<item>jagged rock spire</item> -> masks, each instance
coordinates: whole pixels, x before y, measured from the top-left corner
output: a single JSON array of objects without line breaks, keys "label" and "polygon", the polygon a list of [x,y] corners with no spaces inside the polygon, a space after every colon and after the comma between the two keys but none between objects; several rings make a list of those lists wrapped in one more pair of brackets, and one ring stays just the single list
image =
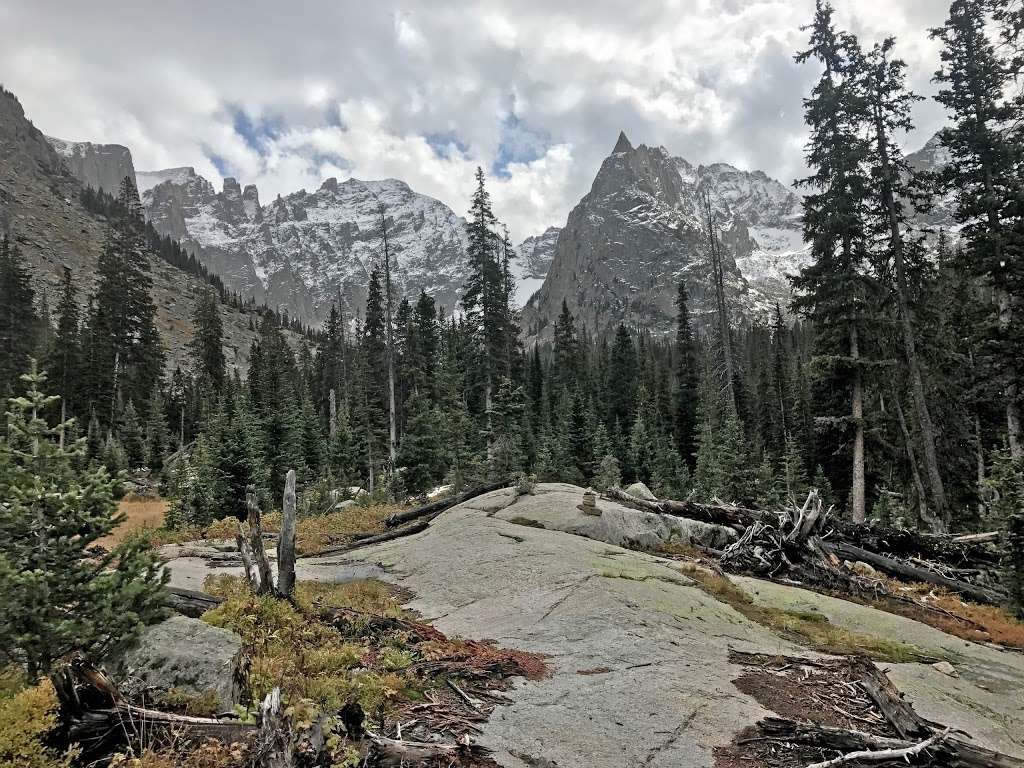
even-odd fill
[{"label": "jagged rock spire", "polygon": [[620,131],[618,139],[613,150],[613,153],[627,152],[632,150],[633,148],[624,131]]}]

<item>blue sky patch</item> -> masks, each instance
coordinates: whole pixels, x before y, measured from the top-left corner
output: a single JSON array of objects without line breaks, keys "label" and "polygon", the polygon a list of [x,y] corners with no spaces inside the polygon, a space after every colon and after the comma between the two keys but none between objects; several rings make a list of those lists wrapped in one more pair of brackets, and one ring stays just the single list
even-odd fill
[{"label": "blue sky patch", "polygon": [[502,123],[502,133],[497,156],[491,166],[492,175],[502,178],[509,178],[508,167],[510,163],[528,163],[543,156],[552,143],[550,135],[545,130],[528,125],[517,116],[514,111],[510,111]]},{"label": "blue sky patch", "polygon": [[454,130],[442,132],[425,134],[424,138],[437,156],[444,159],[451,159],[453,149],[463,156],[467,155],[469,147]]}]

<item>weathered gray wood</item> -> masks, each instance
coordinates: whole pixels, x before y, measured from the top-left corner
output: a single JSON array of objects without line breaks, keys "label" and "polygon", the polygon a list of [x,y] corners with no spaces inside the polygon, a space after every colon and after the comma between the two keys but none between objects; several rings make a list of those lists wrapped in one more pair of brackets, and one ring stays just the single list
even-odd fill
[{"label": "weathered gray wood", "polygon": [[252,558],[258,574],[259,582],[256,588],[257,594],[269,594],[273,592],[274,588],[272,572],[263,541],[261,514],[255,490],[251,485],[246,493],[246,500],[248,513],[249,539],[252,554]]},{"label": "weathered gray wood", "polygon": [[387,527],[392,528],[413,520],[442,511],[480,495],[500,489],[510,484],[507,480],[482,485],[453,497],[439,500],[408,510],[391,515],[386,522]]},{"label": "weathered gray wood", "polygon": [[294,468],[287,472],[283,499],[281,528],[278,541],[278,583],[277,588],[280,595],[287,597],[291,596],[295,583],[295,538],[296,516],[296,474]]},{"label": "weathered gray wood", "polygon": [[999,605],[1005,602],[1005,597],[999,593],[965,582],[945,577],[930,570],[892,559],[844,542],[824,543],[825,550],[833,552],[842,559],[865,562],[890,574],[906,579],[938,585],[959,593],[976,602],[994,605]]},{"label": "weathered gray wood", "polygon": [[336,437],[337,431],[337,411],[336,396],[334,388],[331,388],[329,394],[329,436],[332,440]]},{"label": "weathered gray wood", "polygon": [[180,614],[194,618],[199,618],[207,611],[217,607],[224,601],[220,598],[201,592],[174,587],[165,587],[167,595],[166,603],[168,607]]}]

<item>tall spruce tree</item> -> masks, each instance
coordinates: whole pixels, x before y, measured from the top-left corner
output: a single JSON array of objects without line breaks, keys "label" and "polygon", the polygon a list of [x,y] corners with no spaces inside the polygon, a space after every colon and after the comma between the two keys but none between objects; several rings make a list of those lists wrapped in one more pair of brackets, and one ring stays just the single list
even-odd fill
[{"label": "tall spruce tree", "polygon": [[21,377],[28,369],[29,358],[33,350],[37,318],[33,303],[34,293],[31,287],[28,271],[23,261],[18,247],[10,241],[9,235],[5,234],[0,242],[0,398],[6,397],[15,391]]},{"label": "tall spruce tree", "polygon": [[218,297],[212,289],[207,288],[200,291],[197,297],[193,318],[194,335],[188,346],[192,359],[193,375],[198,380],[201,391],[209,391],[213,394],[220,392],[223,387],[227,373],[223,345],[223,325],[220,313]]},{"label": "tall spruce tree", "polygon": [[[1021,417],[1024,364],[1019,351],[1024,345],[1024,323],[1017,308],[1024,296],[1024,176],[1022,169],[1019,102],[1012,100],[1013,47],[999,49],[989,35],[991,3],[986,0],[953,0],[945,25],[931,31],[943,44],[942,67],[934,77],[941,87],[936,97],[954,122],[939,134],[952,159],[945,169],[946,182],[956,191],[957,219],[963,224],[961,232],[967,243],[965,266],[970,274],[985,281],[993,290],[994,331],[988,334],[985,345],[1003,390],[1007,436],[1012,457],[1024,457],[1024,424]],[[1006,9],[1006,2],[994,5]]]},{"label": "tall spruce tree", "polygon": [[823,71],[809,98],[805,99],[805,121],[811,131],[805,157],[813,175],[797,182],[810,191],[803,199],[804,234],[811,247],[812,263],[793,281],[798,293],[795,306],[813,320],[817,331],[818,365],[838,376],[837,385],[849,384],[850,415],[821,418],[822,423],[853,432],[849,510],[855,522],[866,519],[865,438],[865,369],[869,362],[864,345],[871,297],[877,292],[873,279],[863,269],[867,257],[864,209],[870,183],[863,166],[870,149],[860,127],[861,95],[854,67],[860,49],[853,37],[834,28],[832,6],[823,0],[817,0],[808,49],[797,56],[798,63],[817,59]]},{"label": "tall spruce tree", "polygon": [[678,452],[691,469],[695,466],[696,457],[697,407],[699,384],[699,365],[698,348],[690,322],[687,290],[685,282],[681,280],[678,286],[676,301],[677,316],[675,342],[676,370],[675,411],[675,439]]}]

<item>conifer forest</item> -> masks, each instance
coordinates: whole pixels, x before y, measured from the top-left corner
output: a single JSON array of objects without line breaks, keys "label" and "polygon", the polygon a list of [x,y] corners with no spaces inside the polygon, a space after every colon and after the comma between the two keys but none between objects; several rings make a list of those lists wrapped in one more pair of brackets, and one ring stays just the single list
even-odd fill
[{"label": "conifer forest", "polygon": [[[0,527],[0,660],[32,682],[51,676],[66,724],[69,684],[87,709],[92,701],[62,668],[70,655],[93,662],[127,646],[166,610],[165,585],[179,586],[154,553],[161,544],[234,538],[255,598],[207,582],[178,600],[215,600],[216,625],[242,633],[249,664],[250,713],[266,734],[273,688],[253,676],[316,677],[309,667],[266,667],[274,638],[253,640],[233,607],[240,599],[271,623],[277,611],[317,611],[318,648],[333,648],[335,628],[358,646],[367,677],[346,692],[302,692],[344,721],[355,701],[360,715],[330,759],[301,765],[491,765],[464,740],[439,753],[436,739],[402,737],[402,721],[435,715],[384,715],[440,690],[475,723],[498,705],[480,681],[530,674],[498,654],[434,662],[422,643],[448,648],[420,618],[384,611],[371,628],[400,638],[384,642],[353,618],[378,609],[336,605],[295,576],[295,544],[277,549],[277,587],[260,538],[299,536],[299,556],[349,551],[420,515],[414,534],[443,522],[437,500],[512,486],[516,497],[542,487],[587,489],[580,510],[614,503],[667,517],[702,515],[700,525],[725,527],[722,542],[689,541],[716,568],[838,593],[879,569],[895,580],[912,570],[935,588],[1001,607],[1007,623],[1024,614],[1024,5],[1018,0],[955,0],[928,39],[938,52],[930,96],[915,94],[902,40],[846,30],[832,2],[817,0],[792,54],[809,84],[799,101],[807,137],[794,202],[805,261],[753,312],[737,290],[740,230],[719,208],[710,183],[696,182],[697,213],[676,242],[692,265],[656,286],[672,305],[662,324],[631,322],[645,289],[624,301],[609,289],[554,293],[556,267],[584,287],[615,260],[572,261],[573,218],[560,234],[541,300],[517,298],[520,254],[496,194],[505,177],[478,166],[463,221],[464,265],[453,302],[425,285],[410,291],[402,219],[383,192],[364,205],[368,279],[327,296],[322,314],[243,287],[185,235],[174,237],[154,219],[160,187],[125,174],[115,191],[82,183],[66,201],[103,232],[94,268],[64,260],[58,281],[44,281],[21,215],[0,219]],[[881,712],[833,722],[860,735],[768,759],[756,765],[845,765],[854,748],[890,750],[895,764],[1018,765],[1024,754],[989,763],[930,721],[900,727],[882,695],[854,675],[845,685],[861,685]],[[167,504],[156,538],[108,539],[122,522],[117,500],[140,487]],[[905,148],[923,103],[946,119],[931,146],[944,160],[926,167]],[[309,521],[379,507],[391,514],[308,545]],[[446,681],[406,699],[413,679],[433,662]],[[899,652],[853,640],[863,658],[903,662]],[[804,744],[796,730],[772,736],[761,721],[764,743]],[[806,640],[808,619],[791,618],[784,638]],[[624,135],[608,163],[627,163],[635,151]],[[296,203],[279,198],[261,209],[264,223]],[[523,521],[518,546],[552,523]],[[108,762],[103,765],[150,768],[195,762]],[[686,558],[693,551],[674,541],[655,553]],[[90,756],[86,716],[71,730]],[[606,664],[579,662],[579,675],[604,674]],[[729,602],[729,590],[706,580],[701,588]],[[59,764],[7,761],[0,734],[0,766]],[[731,602],[748,619],[754,602]],[[764,515],[779,515],[777,541]],[[0,730],[11,711],[0,697]],[[815,651],[845,653],[815,640]]]}]

